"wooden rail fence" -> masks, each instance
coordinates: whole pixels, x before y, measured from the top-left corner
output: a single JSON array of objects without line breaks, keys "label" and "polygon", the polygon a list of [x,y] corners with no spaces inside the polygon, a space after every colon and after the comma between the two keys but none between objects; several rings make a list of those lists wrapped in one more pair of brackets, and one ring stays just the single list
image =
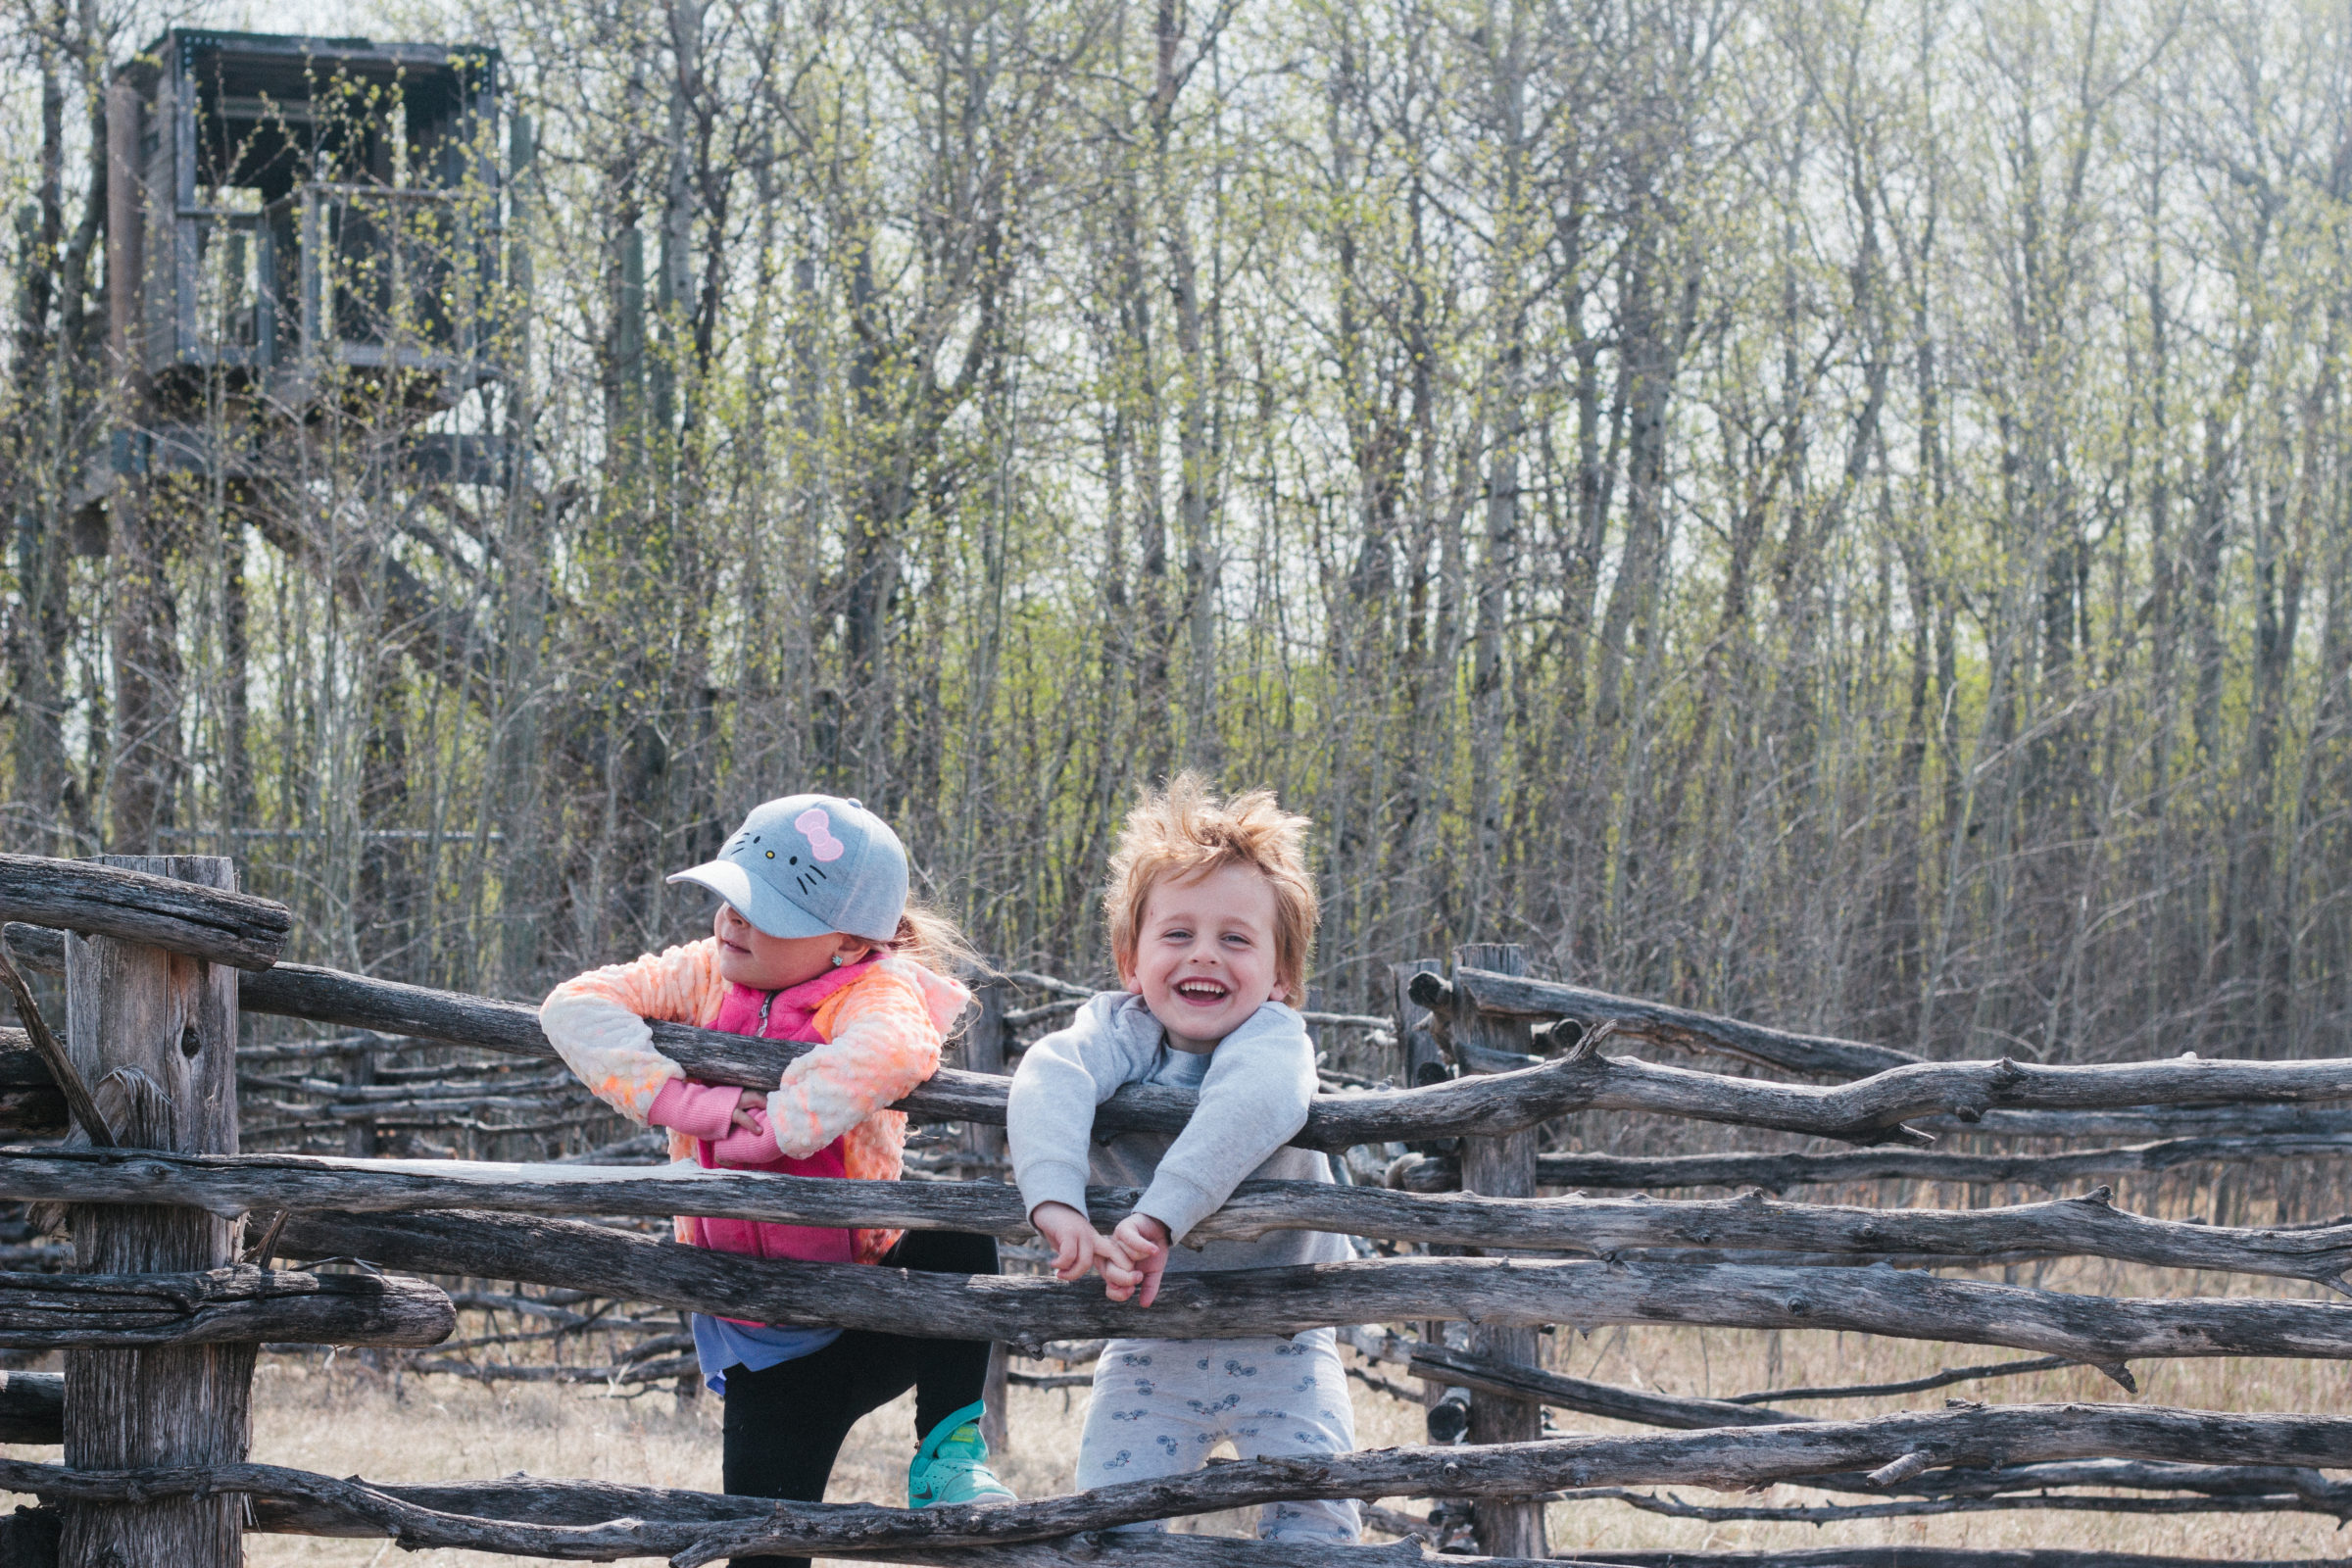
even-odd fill
[{"label": "wooden rail fence", "polygon": [[[2107,1191],[1976,1209],[1539,1194],[1544,1189],[1774,1188],[1892,1179],[2056,1186],[2208,1161],[2352,1154],[2352,1061],[1930,1062],[1876,1045],[1789,1033],[1526,977],[1515,949],[1463,949],[1449,967],[1399,965],[1397,1017],[1314,1013],[1318,1028],[1380,1032],[1406,1086],[1335,1078],[1297,1142],[1338,1153],[1372,1149],[1382,1186],[1247,1182],[1201,1231],[1208,1238],[1311,1228],[1433,1251],[1311,1267],[1171,1276],[1148,1316],[1081,1281],[924,1275],[734,1257],[583,1220],[683,1212],[781,1222],[1028,1234],[1018,1196],[1003,1183],[817,1181],[638,1165],[372,1157],[384,1125],[464,1108],[580,1106],[528,1006],[276,961],[291,927],[281,907],[240,893],[225,860],[56,861],[0,856],[0,917],[16,963],[66,978],[63,1040],[4,964],[25,1032],[0,1037],[0,1128],[68,1143],[0,1150],[0,1200],[67,1206],[77,1255],[69,1273],[0,1273],[0,1348],[71,1349],[66,1375],[11,1374],[0,1386],[0,1439],[65,1442],[63,1465],[0,1460],[0,1483],[45,1503],[0,1528],[0,1560],[231,1562],[249,1498],[255,1526],[579,1560],[794,1552],[962,1565],[1078,1562],[1350,1568],[1420,1557],[1432,1521],[1378,1512],[1413,1537],[1396,1547],[1321,1547],[1098,1534],[1126,1525],[1286,1498],[1469,1498],[1486,1562],[1545,1561],[1546,1499],[1608,1500],[1693,1518],[1843,1521],[1970,1508],[2351,1512],[2352,1419],[2100,1405],[1992,1405],[1838,1422],[1788,1409],[1790,1400],[1913,1392],[2060,1365],[2092,1365],[2131,1390],[2132,1360],[2236,1354],[2352,1360],[2352,1226],[2195,1225],[2126,1211]],[[1472,1397],[1470,1445],[1219,1465],[1191,1476],[986,1510],[796,1504],[528,1478],[434,1487],[367,1484],[245,1462],[242,1414],[258,1344],[482,1348],[514,1337],[448,1344],[463,1306],[539,1311],[558,1335],[598,1320],[563,1304],[613,1298],[653,1305],[627,1366],[687,1367],[681,1312],[996,1339],[1026,1351],[1131,1332],[1207,1339],[1339,1326],[1365,1360]],[[1535,1330],[1638,1323],[1840,1330],[2033,1352],[1902,1385],[1780,1391],[1709,1401],[1608,1387],[1540,1367]],[[978,1130],[916,1151],[944,1171],[1001,1161],[1006,1060],[1018,1031],[1053,1026],[1084,990],[1047,976],[1009,975],[1048,1001],[1016,1007],[999,985],[968,1055],[901,1102],[913,1118]],[[2073,1255],[2306,1282],[2328,1295],[2109,1298],[1855,1264],[2020,1257]],[[1660,1157],[1541,1152],[1543,1123],[1599,1109],[1791,1132],[1861,1146],[1846,1152]],[[704,1080],[765,1087],[802,1048],[661,1023],[658,1045]],[[1931,1150],[1937,1127],[2075,1137],[2118,1127],[2161,1135],[2134,1147],[2008,1156]],[[347,1156],[237,1153],[239,1098],[266,1117],[358,1129]],[[1747,1488],[1787,1482],[1874,1499],[1800,1506],[1694,1504],[1632,1490],[1661,1485]],[[1102,1109],[1106,1128],[1176,1128],[1194,1102],[1177,1090],[1127,1089]],[[238,1048],[238,1012],[270,1012],[362,1035]],[[1729,1076],[1616,1054],[1639,1041],[1829,1082]],[[1630,1437],[1543,1438],[1543,1405],[1660,1428]],[[382,1049],[421,1042],[495,1054],[487,1063],[382,1067]],[[452,1295],[418,1276],[522,1282],[558,1296]],[[1857,1549],[1770,1555],[1774,1568],[1883,1561]],[[1750,1559],[1631,1552],[1575,1559],[1623,1565]],[[2043,1568],[2049,1552],[1912,1560]],[[1106,1226],[1139,1195],[1097,1188],[1089,1204]],[[2162,1560],[2077,1552],[2067,1568]],[[1474,1324],[1466,1347],[1436,1329]]]}]

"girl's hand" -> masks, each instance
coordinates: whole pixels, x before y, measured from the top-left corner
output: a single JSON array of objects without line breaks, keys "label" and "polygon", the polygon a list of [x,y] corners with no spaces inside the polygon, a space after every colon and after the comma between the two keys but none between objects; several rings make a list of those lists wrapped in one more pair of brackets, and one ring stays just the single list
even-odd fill
[{"label": "girl's hand", "polygon": [[1057,1202],[1041,1203],[1029,1218],[1042,1240],[1054,1249],[1054,1271],[1057,1278],[1066,1281],[1082,1278],[1099,1260],[1111,1254],[1111,1244],[1095,1230],[1089,1218],[1070,1205]]},{"label": "girl's hand", "polygon": [[1119,1302],[1134,1297],[1139,1307],[1150,1307],[1155,1298],[1169,1255],[1169,1233],[1163,1223],[1145,1214],[1132,1214],[1120,1222],[1106,1244],[1110,1254],[1102,1265],[1108,1298]]},{"label": "girl's hand", "polygon": [[765,1109],[765,1097],[757,1091],[746,1089],[741,1091],[731,1116],[731,1126],[749,1131],[759,1131],[760,1123],[754,1118],[753,1112]]}]

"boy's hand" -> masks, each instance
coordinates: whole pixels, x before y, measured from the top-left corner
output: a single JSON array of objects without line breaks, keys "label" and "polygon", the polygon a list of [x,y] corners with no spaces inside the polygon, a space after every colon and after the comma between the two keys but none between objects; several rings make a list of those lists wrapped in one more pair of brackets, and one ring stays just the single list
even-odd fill
[{"label": "boy's hand", "polygon": [[749,1131],[760,1131],[761,1123],[754,1118],[754,1112],[764,1110],[766,1097],[756,1091],[745,1089],[740,1093],[737,1103],[731,1114],[731,1126]]},{"label": "boy's hand", "polygon": [[1039,1204],[1029,1218],[1034,1229],[1054,1249],[1055,1277],[1065,1281],[1081,1278],[1101,1259],[1111,1255],[1111,1244],[1097,1232],[1088,1217],[1072,1206],[1057,1201]]},{"label": "boy's hand", "polygon": [[1132,1214],[1118,1224],[1107,1244],[1109,1254],[1102,1265],[1108,1298],[1121,1302],[1133,1296],[1139,1308],[1152,1305],[1169,1256],[1169,1232],[1162,1222],[1147,1215]]}]

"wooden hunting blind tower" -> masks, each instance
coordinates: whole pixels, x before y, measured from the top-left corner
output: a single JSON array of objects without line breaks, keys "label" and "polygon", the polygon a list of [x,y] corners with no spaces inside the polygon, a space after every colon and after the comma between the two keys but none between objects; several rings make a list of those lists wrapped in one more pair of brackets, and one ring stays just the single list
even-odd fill
[{"label": "wooden hunting blind tower", "polygon": [[494,154],[499,58],[489,49],[173,29],[120,73],[109,137],[114,170],[133,172],[143,199],[111,204],[132,232],[109,236],[137,298],[113,300],[131,368],[164,403],[210,372],[226,371],[242,388],[298,407],[337,368],[406,373],[426,400],[446,400],[485,373],[486,316],[496,261],[499,167]]}]

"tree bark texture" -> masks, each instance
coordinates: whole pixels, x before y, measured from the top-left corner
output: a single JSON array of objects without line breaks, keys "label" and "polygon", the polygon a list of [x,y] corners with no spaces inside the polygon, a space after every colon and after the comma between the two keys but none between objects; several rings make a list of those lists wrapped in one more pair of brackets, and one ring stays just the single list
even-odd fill
[{"label": "tree bark texture", "polygon": [[[67,1050],[122,1142],[183,1152],[233,1153],[237,1151],[235,1053],[238,1009],[234,969],[111,934],[66,939]],[[248,1446],[252,1343],[171,1343],[162,1335],[144,1348],[74,1351],[68,1354],[64,1458],[69,1465],[97,1469],[240,1462]],[[189,1497],[67,1510],[61,1551],[66,1568],[185,1564],[192,1568],[228,1568],[241,1560],[239,1513],[231,1498]],[[228,1220],[188,1208],[78,1205],[70,1210],[78,1269],[93,1275],[183,1274],[233,1263],[235,1226]],[[233,862],[213,857],[109,857],[87,876],[45,885],[80,918],[95,919],[129,905],[134,887],[174,917],[168,935],[238,901]]]}]

